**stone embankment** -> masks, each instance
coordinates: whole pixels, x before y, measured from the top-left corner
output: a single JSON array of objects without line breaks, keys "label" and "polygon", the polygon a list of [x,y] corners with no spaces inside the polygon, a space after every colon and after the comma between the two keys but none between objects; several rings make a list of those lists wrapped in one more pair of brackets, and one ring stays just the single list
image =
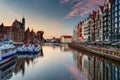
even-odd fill
[{"label": "stone embankment", "polygon": [[69,44],[70,48],[73,48],[77,50],[81,50],[87,52],[89,52],[91,54],[100,56],[105,58],[114,60],[120,62],[120,57],[118,56],[112,55],[105,53],[100,52],[89,48],[86,46],[85,46],[78,44],[73,43]]}]

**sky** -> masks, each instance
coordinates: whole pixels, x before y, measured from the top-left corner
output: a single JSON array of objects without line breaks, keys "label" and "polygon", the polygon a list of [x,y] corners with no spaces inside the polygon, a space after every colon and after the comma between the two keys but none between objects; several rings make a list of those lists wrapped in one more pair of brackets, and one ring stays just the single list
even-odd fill
[{"label": "sky", "polygon": [[60,37],[62,35],[72,35],[73,31],[73,27],[75,27],[78,23],[86,18],[88,14],[92,12],[92,10],[97,10],[98,6],[99,5],[103,5],[104,1],[105,0],[0,0],[0,25],[2,22],[7,26],[12,25],[13,21],[16,19],[20,21],[21,21],[22,17],[25,17],[26,21],[26,30],[28,26],[30,29],[34,29],[35,32],[40,31],[44,31],[45,34],[44,35],[45,38]]}]

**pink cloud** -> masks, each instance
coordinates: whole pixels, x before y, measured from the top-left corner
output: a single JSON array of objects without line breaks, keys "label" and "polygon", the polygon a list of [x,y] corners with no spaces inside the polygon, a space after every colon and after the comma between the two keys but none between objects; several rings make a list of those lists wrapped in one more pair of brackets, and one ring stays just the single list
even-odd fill
[{"label": "pink cloud", "polygon": [[65,66],[67,67],[67,68],[74,77],[76,80],[87,80],[87,79],[83,73],[81,72],[83,71],[80,71],[76,68],[70,65]]},{"label": "pink cloud", "polygon": [[63,4],[68,3],[70,1],[68,0],[61,0],[60,3]]},{"label": "pink cloud", "polygon": [[61,0],[60,3],[63,4],[71,3],[72,5],[74,2],[78,2],[80,0]]},{"label": "pink cloud", "polygon": [[81,16],[81,17],[88,14],[92,12],[92,10],[93,10],[99,5],[103,4],[104,2],[104,0],[61,0],[61,4],[67,4],[71,3],[74,4],[71,11],[67,14],[65,18],[70,18],[76,16]]}]

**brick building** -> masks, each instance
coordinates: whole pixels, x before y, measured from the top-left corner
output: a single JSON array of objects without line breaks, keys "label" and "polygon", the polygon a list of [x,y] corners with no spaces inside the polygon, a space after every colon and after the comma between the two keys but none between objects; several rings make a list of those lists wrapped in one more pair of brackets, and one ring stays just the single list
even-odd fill
[{"label": "brick building", "polygon": [[11,26],[4,26],[3,22],[0,26],[0,40],[2,40],[6,39],[13,40],[15,42],[22,42],[24,39],[25,25],[25,20],[26,19],[22,18],[22,22],[21,22],[16,19]]}]

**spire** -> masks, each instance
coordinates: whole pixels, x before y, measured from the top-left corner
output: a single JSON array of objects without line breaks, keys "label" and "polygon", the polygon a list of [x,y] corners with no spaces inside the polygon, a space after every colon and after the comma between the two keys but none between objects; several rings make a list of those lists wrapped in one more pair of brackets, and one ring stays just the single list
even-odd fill
[{"label": "spire", "polygon": [[25,18],[23,16],[22,21],[22,29],[25,30]]},{"label": "spire", "polygon": [[3,27],[4,25],[2,22],[1,26]]},{"label": "spire", "polygon": [[27,31],[30,31],[29,27],[28,26]]},{"label": "spire", "polygon": [[25,24],[25,18],[23,16],[22,21],[22,23]]},{"label": "spire", "polygon": [[32,28],[31,32],[34,32]]}]

